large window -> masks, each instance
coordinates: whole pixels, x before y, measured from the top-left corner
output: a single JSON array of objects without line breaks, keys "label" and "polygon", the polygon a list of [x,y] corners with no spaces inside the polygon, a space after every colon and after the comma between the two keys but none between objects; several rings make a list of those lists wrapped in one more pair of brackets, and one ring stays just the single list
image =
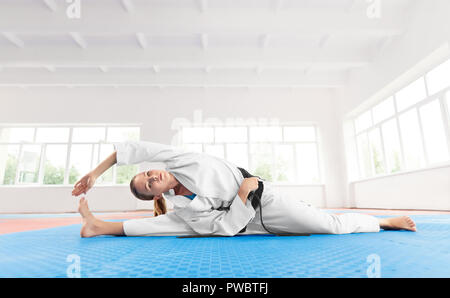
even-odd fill
[{"label": "large window", "polygon": [[[0,185],[62,185],[73,184],[114,151],[113,143],[130,140],[137,141],[140,135],[140,128],[135,126],[96,126],[0,126]],[[138,170],[136,165],[113,167],[106,172],[98,179],[97,184],[121,184],[128,183]]]},{"label": "large window", "polygon": [[316,184],[321,183],[321,174],[319,168],[318,140],[315,126],[210,126],[206,127],[183,127],[181,133],[182,145],[185,149],[210,154],[228,160],[237,166],[247,169],[253,174],[273,182],[295,184]]},{"label": "large window", "polygon": [[350,179],[354,180],[408,170],[413,170],[448,162],[450,157],[450,59],[414,81],[386,99],[346,122],[345,127],[347,157]]}]

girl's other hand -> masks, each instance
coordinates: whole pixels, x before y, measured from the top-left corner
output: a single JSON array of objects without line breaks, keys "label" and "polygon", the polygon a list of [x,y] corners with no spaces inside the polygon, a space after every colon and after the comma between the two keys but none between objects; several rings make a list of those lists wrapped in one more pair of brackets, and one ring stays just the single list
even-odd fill
[{"label": "girl's other hand", "polygon": [[92,188],[95,183],[97,177],[93,174],[91,172],[80,179],[74,186],[72,193],[73,196],[78,196],[81,194],[86,194],[86,192]]}]

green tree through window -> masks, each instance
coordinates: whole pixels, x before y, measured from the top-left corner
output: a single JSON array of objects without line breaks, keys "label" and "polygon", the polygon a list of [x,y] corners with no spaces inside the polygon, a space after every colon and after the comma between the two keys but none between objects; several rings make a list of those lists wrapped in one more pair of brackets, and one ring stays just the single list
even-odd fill
[{"label": "green tree through window", "polygon": [[80,174],[77,169],[73,166],[72,166],[69,172],[69,184],[75,184],[78,180],[80,177],[81,179]]},{"label": "green tree through window", "polygon": [[392,169],[391,168],[391,173],[399,172],[401,169],[401,165],[400,156],[399,152],[395,152],[394,155],[394,165]]},{"label": "green tree through window", "polygon": [[6,164],[4,177],[3,182],[4,185],[11,185],[15,183],[15,179],[16,175],[18,161],[16,157],[12,155],[8,155],[8,158]]},{"label": "green tree through window", "polygon": [[266,180],[271,182],[273,181],[271,165],[267,163],[260,163],[255,170],[255,171],[253,175],[258,176]]},{"label": "green tree through window", "polygon": [[375,173],[378,174],[384,173],[384,166],[381,154],[376,146],[372,145],[372,150],[373,158]]},{"label": "green tree through window", "polygon": [[44,179],[43,183],[46,184],[52,185],[59,184],[63,184],[64,180],[64,175],[65,169],[62,167],[54,167],[51,163],[47,163],[45,167],[45,172]]},{"label": "green tree through window", "polygon": [[118,166],[117,168],[117,172],[116,183],[119,184],[128,184],[137,172],[137,166],[135,165],[130,165],[126,166]]}]

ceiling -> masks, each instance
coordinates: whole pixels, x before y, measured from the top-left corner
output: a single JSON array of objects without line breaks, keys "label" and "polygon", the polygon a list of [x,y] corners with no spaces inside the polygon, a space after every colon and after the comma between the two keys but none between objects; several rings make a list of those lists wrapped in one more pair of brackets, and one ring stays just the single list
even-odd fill
[{"label": "ceiling", "polygon": [[[345,86],[350,70],[370,67],[372,61],[389,45],[402,36],[406,29],[415,0],[287,0],[84,0],[80,2],[80,18],[68,18],[75,4],[65,0],[0,0],[0,86],[145,86],[242,87],[338,88]],[[370,10],[379,6],[381,10]]]}]

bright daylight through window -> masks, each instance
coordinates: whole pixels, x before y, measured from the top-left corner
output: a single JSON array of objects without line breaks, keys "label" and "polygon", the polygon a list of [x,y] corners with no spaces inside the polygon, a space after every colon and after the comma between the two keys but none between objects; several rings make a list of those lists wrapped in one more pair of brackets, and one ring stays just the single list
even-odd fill
[{"label": "bright daylight through window", "polygon": [[[132,126],[29,126],[1,126],[0,131],[0,185],[56,185],[73,184],[114,151],[113,143],[125,141],[138,141],[140,134],[140,128]],[[138,169],[136,165],[111,168],[100,177],[97,183],[104,184],[121,184],[128,183],[132,177],[136,174]]]},{"label": "bright daylight through window", "polygon": [[407,170],[414,170],[449,161],[450,129],[450,59],[434,68],[423,76],[406,86],[388,98],[346,122],[344,127],[346,138],[346,148],[350,180],[354,180]]},{"label": "bright daylight through window", "polygon": [[253,174],[273,182],[295,184],[316,184],[321,183],[321,176],[319,164],[319,150],[316,126],[238,126],[232,127],[224,126],[210,127],[183,127],[182,132],[182,147],[188,150],[207,153],[228,160],[237,166],[247,169]]}]

